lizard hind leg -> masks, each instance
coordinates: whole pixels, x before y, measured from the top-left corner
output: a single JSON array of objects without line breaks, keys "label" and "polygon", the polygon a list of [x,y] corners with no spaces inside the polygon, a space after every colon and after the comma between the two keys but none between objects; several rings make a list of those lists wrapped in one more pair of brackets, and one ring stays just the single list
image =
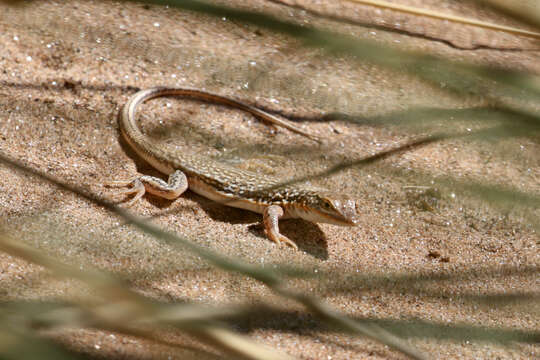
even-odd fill
[{"label": "lizard hind leg", "polygon": [[151,176],[142,176],[131,181],[121,181],[111,182],[111,185],[122,186],[130,186],[130,188],[117,191],[117,194],[136,194],[133,198],[126,203],[126,206],[131,206],[143,196],[147,192],[152,194],[169,200],[173,200],[179,197],[182,193],[186,191],[188,187],[188,183],[186,175],[182,171],[178,170],[169,176],[168,181],[166,182],[159,178]]},{"label": "lizard hind leg", "polygon": [[180,170],[176,170],[176,171],[169,175],[168,182],[166,182],[159,178],[150,176],[142,176],[138,179],[144,185],[145,191],[155,195],[169,200],[173,200],[177,198],[188,189],[188,183],[186,175]]}]

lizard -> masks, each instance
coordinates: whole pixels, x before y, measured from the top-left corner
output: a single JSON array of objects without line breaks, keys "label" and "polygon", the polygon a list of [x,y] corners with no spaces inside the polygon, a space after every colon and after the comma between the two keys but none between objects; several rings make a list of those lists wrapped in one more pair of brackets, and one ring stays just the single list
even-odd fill
[{"label": "lizard", "polygon": [[344,226],[354,226],[358,223],[355,201],[345,195],[335,194],[329,191],[298,184],[286,184],[277,177],[265,176],[229,165],[201,155],[180,153],[160,146],[142,132],[136,121],[136,112],[139,105],[150,99],[167,96],[176,96],[225,105],[245,111],[260,119],[288,129],[296,133],[318,140],[316,136],[310,134],[292,124],[256,107],[233,99],[197,89],[156,87],[139,91],[130,97],[119,114],[119,128],[122,136],[135,153],[160,172],[168,176],[167,182],[157,177],[144,175],[128,181],[114,181],[115,185],[127,187],[117,192],[123,194],[135,194],[128,204],[132,204],[138,200],[147,192],[173,201],[189,188],[193,192],[224,205],[248,210],[262,214],[264,229],[268,238],[278,244],[286,244],[297,250],[297,245],[291,240],[280,233],[278,223],[279,218],[300,218],[312,222],[321,222]]}]

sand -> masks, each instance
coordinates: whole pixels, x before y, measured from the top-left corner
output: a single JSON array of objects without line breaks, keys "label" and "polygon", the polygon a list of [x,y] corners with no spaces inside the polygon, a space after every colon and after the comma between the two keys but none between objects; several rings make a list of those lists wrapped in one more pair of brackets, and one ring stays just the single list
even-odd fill
[{"label": "sand", "polygon": [[[405,110],[426,107],[453,110],[486,105],[488,96],[462,96],[448,91],[444,84],[431,84],[414,76],[347,57],[327,57],[321,50],[300,47],[300,41],[255,26],[187,11],[128,2],[40,1],[19,8],[0,3],[0,153],[97,195],[118,200],[102,183],[143,174],[160,175],[132,153],[119,138],[117,112],[135,89],[157,86],[183,86],[201,88],[275,110],[296,120],[305,130],[325,137],[323,146],[283,130],[275,130],[241,112],[213,105],[171,98],[155,100],[141,107],[141,126],[151,137],[181,151],[201,153],[252,171],[286,178],[317,173],[342,162],[353,161],[396,147],[420,135],[453,126],[451,115],[421,129],[322,119],[324,114],[339,112],[374,121],[388,116],[399,122]],[[368,166],[354,167],[311,183],[357,198],[361,223],[353,228],[291,220],[281,222],[281,231],[299,244],[300,251],[276,246],[264,237],[258,214],[225,207],[189,192],[173,202],[147,196],[130,208],[132,212],[217,253],[238,257],[251,264],[298,266],[329,277],[289,281],[291,286],[316,296],[353,318],[393,326],[396,333],[433,358],[531,359],[539,356],[538,236],[529,222],[539,213],[501,210],[463,191],[459,184],[474,181],[511,187],[525,193],[540,193],[540,146],[536,140],[523,136],[489,141],[446,140],[398,154]],[[256,281],[215,269],[196,256],[175,249],[133,228],[105,209],[42,180],[0,164],[0,225],[20,240],[67,263],[98,268],[125,278],[131,289],[152,299],[169,302],[191,301],[214,306],[267,303],[284,310],[273,316],[256,316],[229,324],[249,338],[302,359],[397,359],[405,356],[370,339],[334,332],[298,305],[276,296]],[[540,73],[538,40],[343,2],[289,1],[235,1],[227,3],[247,10],[264,11],[281,18],[408,50],[424,51],[449,59]],[[102,358],[216,358],[222,353],[175,330],[162,335],[176,348],[116,333],[89,329],[53,330],[46,335],[76,352]],[[0,253],[0,300],[9,301],[78,299],[89,291],[76,281],[54,279],[42,268]],[[412,1],[407,4],[509,25],[517,23],[485,8],[464,2]],[[499,335],[530,337],[508,346],[492,341]],[[468,119],[456,126],[474,130],[487,125]],[[405,280],[431,274],[439,277],[435,280]],[[512,295],[529,294],[529,298],[512,302]],[[433,188],[418,195],[416,186]]]}]

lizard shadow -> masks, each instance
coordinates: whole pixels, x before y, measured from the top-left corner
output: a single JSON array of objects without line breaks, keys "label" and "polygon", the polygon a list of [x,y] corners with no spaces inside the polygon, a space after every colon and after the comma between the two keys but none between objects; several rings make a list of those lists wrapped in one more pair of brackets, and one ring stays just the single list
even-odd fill
[{"label": "lizard shadow", "polygon": [[[298,245],[299,249],[319,259],[324,260],[328,260],[327,241],[325,235],[317,225],[301,219],[288,219],[279,221],[281,233],[292,240]],[[250,233],[267,241],[270,241],[264,232],[262,221],[262,215],[249,211],[232,207],[225,206],[190,192],[187,192],[183,195],[197,202],[210,218],[216,221],[224,222],[234,224],[250,224],[247,229]]]},{"label": "lizard shadow", "polygon": [[[262,224],[262,215],[245,210],[226,206],[222,204],[209,200],[190,191],[186,191],[182,196],[194,201],[198,203],[202,209],[212,220],[222,222],[233,224],[249,224],[248,231],[254,235],[263,239],[266,241],[270,241],[264,232]],[[299,249],[319,259],[324,260],[328,260],[327,240],[325,235],[316,224],[300,219],[287,219],[279,221],[281,233],[296,243]],[[184,207],[180,208],[171,205],[174,200],[167,200],[151,194],[145,194],[145,199],[153,205],[165,211],[155,216],[161,216],[170,212],[187,211],[188,209]]]},{"label": "lizard shadow", "polygon": [[[279,221],[281,234],[287,237],[297,244],[299,250],[303,251],[321,260],[328,260],[328,243],[325,235],[316,224],[300,219],[287,219]],[[266,241],[270,241],[264,232],[264,228],[260,220],[258,223],[249,226],[248,231],[258,237],[265,239]]]}]

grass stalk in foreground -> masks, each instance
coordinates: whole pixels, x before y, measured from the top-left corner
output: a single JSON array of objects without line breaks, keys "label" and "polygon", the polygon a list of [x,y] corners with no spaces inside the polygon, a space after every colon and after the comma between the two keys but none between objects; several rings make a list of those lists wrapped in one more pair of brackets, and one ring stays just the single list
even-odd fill
[{"label": "grass stalk in foreground", "polygon": [[68,191],[107,209],[113,212],[144,232],[164,241],[171,246],[182,250],[186,249],[204,259],[215,266],[224,270],[239,273],[260,281],[280,295],[298,302],[318,315],[327,322],[331,321],[350,332],[365,336],[388,346],[405,354],[414,359],[428,359],[425,355],[398,337],[374,325],[365,325],[355,321],[332,310],[317,299],[286,288],[278,274],[268,269],[246,263],[238,259],[232,259],[202,247],[188,240],[163,230],[115,206],[106,200],[90,194],[74,186],[65,183],[43,172],[29,168],[20,163],[0,154],[0,161],[14,168],[52,183],[64,190]]}]

